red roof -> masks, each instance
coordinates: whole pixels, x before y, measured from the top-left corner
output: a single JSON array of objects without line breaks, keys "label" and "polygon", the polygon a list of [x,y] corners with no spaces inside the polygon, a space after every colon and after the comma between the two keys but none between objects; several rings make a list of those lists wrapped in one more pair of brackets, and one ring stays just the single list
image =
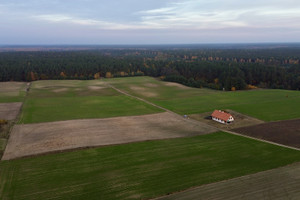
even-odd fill
[{"label": "red roof", "polygon": [[230,114],[223,111],[217,110],[215,110],[212,114],[211,116],[215,118],[217,118],[224,121],[228,121],[229,119],[232,115],[230,115]]}]

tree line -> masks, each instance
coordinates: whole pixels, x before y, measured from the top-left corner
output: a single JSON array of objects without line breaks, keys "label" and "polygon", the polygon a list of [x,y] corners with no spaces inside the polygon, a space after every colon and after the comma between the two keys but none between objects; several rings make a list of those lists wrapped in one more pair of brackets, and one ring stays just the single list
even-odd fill
[{"label": "tree line", "polygon": [[235,49],[231,50],[209,49],[210,50],[188,49],[159,50],[157,49],[106,49],[104,50],[80,51],[48,51],[26,52],[4,52],[0,53],[0,81],[30,81],[52,79],[79,79],[83,80],[92,79],[117,77],[136,76],[146,75],[156,77],[160,77],[165,80],[181,83],[193,87],[206,87],[221,90],[240,90],[259,87],[268,88],[274,88],[300,90],[300,69],[298,49],[254,50],[243,50],[239,51]]}]

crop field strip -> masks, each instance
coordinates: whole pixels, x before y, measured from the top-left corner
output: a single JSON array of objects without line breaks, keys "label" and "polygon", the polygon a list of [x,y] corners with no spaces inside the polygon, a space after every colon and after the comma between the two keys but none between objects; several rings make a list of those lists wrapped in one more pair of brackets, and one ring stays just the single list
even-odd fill
[{"label": "crop field strip", "polygon": [[33,83],[30,91],[25,101],[21,118],[20,123],[35,123],[57,121],[77,119],[100,118],[149,114],[162,112],[162,110],[122,94],[112,89],[105,86],[102,81],[67,81],[38,81]]},{"label": "crop field strip", "polygon": [[22,104],[22,102],[15,102],[13,103],[0,103],[0,119],[9,120],[14,120],[16,118],[20,111]]},{"label": "crop field strip", "polygon": [[5,149],[11,128],[15,122],[16,122],[23,104],[24,99],[26,95],[27,89],[28,88],[30,84],[29,84],[22,82],[16,82],[10,81],[12,82],[0,82],[0,158],[1,158]]},{"label": "crop field strip", "polygon": [[190,200],[195,199],[199,200],[216,199],[270,199],[274,200],[281,199],[300,199],[300,192],[299,188],[300,182],[300,162],[294,164],[270,170],[257,173],[219,182],[201,186],[184,191],[161,197],[154,199],[157,200]]},{"label": "crop field strip", "polygon": [[218,130],[203,123],[192,124],[182,119],[182,117],[167,112],[155,114],[138,116],[120,117],[100,119],[73,120],[43,123],[15,125],[13,129],[7,146],[2,159],[7,160],[13,159],[26,156],[42,154],[66,150],[90,147],[94,147],[108,145],[121,144],[141,141],[183,137],[188,137],[215,132]]},{"label": "crop field strip", "polygon": [[290,120],[275,122],[266,123],[252,126],[235,129],[232,131],[248,136],[270,141],[281,144],[293,147],[300,149],[300,128],[299,130],[300,119],[295,119],[297,120]]},{"label": "crop field strip", "polygon": [[19,102],[23,102],[25,94],[26,94],[27,83],[23,82],[0,82],[0,103],[6,103]]},{"label": "crop field strip", "polygon": [[[300,107],[297,106],[300,100],[300,95],[299,91],[278,90],[263,89],[247,91],[227,92],[206,89],[192,88],[186,87],[179,84],[159,81],[150,77],[135,77],[133,78],[118,78],[105,80],[117,88],[130,94],[147,100],[160,106],[182,115],[187,114],[196,114],[210,112],[216,109],[230,109],[264,121],[274,121],[300,118]],[[146,95],[150,93],[153,95]]]},{"label": "crop field strip", "polygon": [[144,199],[153,198],[197,186],[225,180],[275,168],[300,161],[300,152],[245,138],[219,132],[195,137],[161,140],[135,143],[62,153],[9,161],[1,161],[0,166],[0,182],[1,194],[0,199],[28,199],[32,200],[37,199],[109,199]]}]

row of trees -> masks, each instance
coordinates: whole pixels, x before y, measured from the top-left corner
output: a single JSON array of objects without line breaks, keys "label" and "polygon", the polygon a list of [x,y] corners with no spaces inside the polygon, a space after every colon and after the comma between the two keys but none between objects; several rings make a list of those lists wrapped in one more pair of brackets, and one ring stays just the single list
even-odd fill
[{"label": "row of trees", "polygon": [[[239,90],[256,87],[276,88],[300,90],[300,64],[284,65],[269,65],[262,63],[240,63],[232,61],[214,61],[195,60],[191,62],[184,59],[174,59],[173,55],[187,54],[185,50],[160,50],[161,60],[156,58],[158,50],[149,51],[141,50],[104,50],[102,51],[91,51],[31,52],[10,52],[0,53],[0,81],[31,81],[49,79],[97,79],[101,77],[118,77],[148,75],[156,77],[163,76],[165,80],[177,82],[194,87],[207,87],[215,89]],[[268,55],[269,50],[265,50],[264,55]],[[219,55],[221,50],[215,50]],[[161,55],[170,55],[167,58]],[[195,54],[198,50],[193,50]],[[223,57],[229,53],[224,53]],[[213,50],[207,51],[212,52]]]}]

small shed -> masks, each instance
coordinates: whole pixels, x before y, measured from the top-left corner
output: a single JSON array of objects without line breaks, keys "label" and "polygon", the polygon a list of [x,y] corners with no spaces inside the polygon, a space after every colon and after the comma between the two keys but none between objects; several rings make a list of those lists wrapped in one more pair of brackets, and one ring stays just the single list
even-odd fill
[{"label": "small shed", "polygon": [[233,116],[229,113],[221,110],[216,110],[212,113],[211,118],[212,116],[212,120],[217,121],[217,122],[225,124],[226,123],[230,123],[234,121],[234,120]]}]

